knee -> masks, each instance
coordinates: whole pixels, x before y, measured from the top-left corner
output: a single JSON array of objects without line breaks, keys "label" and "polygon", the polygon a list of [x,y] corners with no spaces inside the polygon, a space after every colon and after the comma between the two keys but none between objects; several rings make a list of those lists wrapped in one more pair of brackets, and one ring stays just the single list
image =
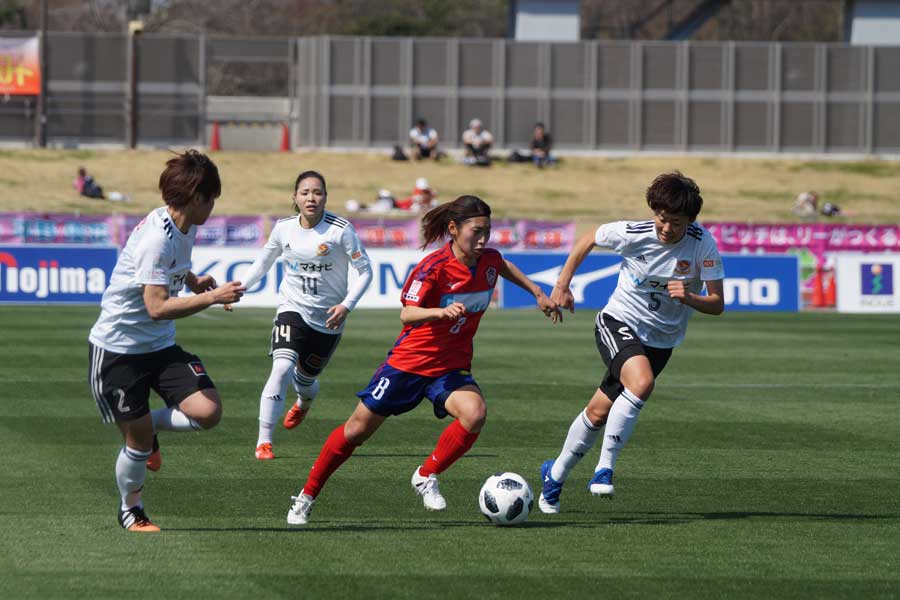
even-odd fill
[{"label": "knee", "polygon": [[589,403],[585,410],[585,415],[594,427],[600,427],[604,425],[608,416],[609,410],[609,406],[603,406],[593,403]]},{"label": "knee", "polygon": [[469,406],[459,417],[459,419],[464,428],[471,433],[479,432],[484,425],[486,420],[487,412],[486,404],[483,402]]},{"label": "knee", "polygon": [[354,446],[360,446],[371,437],[373,432],[368,430],[361,424],[350,421],[346,423],[344,431],[345,438],[347,442]]},{"label": "knee", "polygon": [[654,389],[655,381],[653,375],[648,373],[649,374],[642,374],[633,380],[629,382],[627,386],[628,390],[637,396],[642,400],[647,400]]},{"label": "knee", "polygon": [[200,413],[192,417],[201,427],[202,429],[207,430],[213,428],[220,422],[222,414],[221,404],[214,402],[210,402]]}]

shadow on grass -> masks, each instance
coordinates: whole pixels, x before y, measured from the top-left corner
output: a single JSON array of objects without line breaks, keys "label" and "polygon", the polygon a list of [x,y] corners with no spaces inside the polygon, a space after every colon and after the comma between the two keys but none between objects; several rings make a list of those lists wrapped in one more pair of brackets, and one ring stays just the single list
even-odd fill
[{"label": "shadow on grass", "polygon": [[[592,529],[616,525],[682,525],[701,521],[738,520],[751,518],[830,522],[900,520],[900,514],[827,514],[731,511],[727,512],[667,513],[659,512],[650,512],[632,516],[622,516],[600,517],[595,521],[556,520],[532,521],[510,529],[554,529],[564,527],[583,529]],[[489,523],[481,521],[435,521],[424,523],[385,522],[381,521],[350,523],[326,520],[301,527],[212,527],[166,528],[170,532],[212,532],[233,533],[256,532],[289,533],[379,532],[396,531],[437,531],[450,528],[490,527]]]}]

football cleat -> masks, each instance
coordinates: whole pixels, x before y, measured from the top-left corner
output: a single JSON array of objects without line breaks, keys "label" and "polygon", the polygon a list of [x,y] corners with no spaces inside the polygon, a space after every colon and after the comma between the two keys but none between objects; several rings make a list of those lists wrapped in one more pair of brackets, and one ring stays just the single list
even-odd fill
[{"label": "football cleat", "polygon": [[271,460],[275,458],[273,451],[272,443],[263,443],[256,447],[255,453],[255,457],[259,460]]},{"label": "football cleat", "polygon": [[125,530],[135,532],[159,532],[160,528],[151,522],[141,506],[136,506],[125,510],[119,509],[118,518],[119,523]]},{"label": "football cleat", "polygon": [[305,409],[301,409],[295,402],[284,416],[283,424],[286,429],[292,429],[300,425],[309,411],[309,408]]},{"label": "football cleat", "polygon": [[612,484],[613,470],[608,468],[602,468],[596,472],[590,481],[588,488],[592,495],[610,498],[614,497],[614,487]]},{"label": "football cleat", "polygon": [[560,512],[560,502],[559,498],[561,493],[563,484],[554,480],[551,475],[551,469],[555,461],[549,460],[543,463],[540,470],[542,485],[542,492],[539,498],[539,507],[542,512],[548,514],[556,514]]},{"label": "football cleat", "polygon": [[431,474],[427,477],[420,475],[418,466],[414,472],[411,479],[411,484],[416,493],[422,497],[425,508],[432,511],[440,511],[445,510],[447,505],[446,501],[440,493],[438,485],[438,480],[436,474]]},{"label": "football cleat", "polygon": [[152,452],[146,463],[147,468],[152,471],[156,472],[160,470],[162,465],[162,460],[157,436],[155,433],[153,439]]},{"label": "football cleat", "polygon": [[299,495],[291,497],[293,504],[287,515],[287,523],[291,525],[303,525],[307,524],[313,507],[315,502],[315,498],[302,492]]}]

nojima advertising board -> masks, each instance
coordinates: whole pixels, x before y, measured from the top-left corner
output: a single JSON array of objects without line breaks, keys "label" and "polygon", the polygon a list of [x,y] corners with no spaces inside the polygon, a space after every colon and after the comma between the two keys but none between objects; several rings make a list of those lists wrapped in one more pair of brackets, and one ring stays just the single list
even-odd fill
[{"label": "nojima advertising board", "polygon": [[118,250],[114,247],[74,246],[58,245],[34,245],[20,246],[0,245],[0,303],[99,303],[115,266]]}]

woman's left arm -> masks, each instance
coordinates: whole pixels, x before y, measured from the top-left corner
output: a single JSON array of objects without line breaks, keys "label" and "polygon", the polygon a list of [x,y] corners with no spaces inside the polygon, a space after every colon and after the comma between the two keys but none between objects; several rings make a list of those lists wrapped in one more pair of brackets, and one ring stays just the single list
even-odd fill
[{"label": "woman's left arm", "polygon": [[545,295],[541,288],[527,277],[516,265],[503,258],[503,265],[500,271],[500,275],[504,278],[510,281],[532,294],[535,298],[538,308],[555,323],[562,320],[562,314],[555,302]]}]

